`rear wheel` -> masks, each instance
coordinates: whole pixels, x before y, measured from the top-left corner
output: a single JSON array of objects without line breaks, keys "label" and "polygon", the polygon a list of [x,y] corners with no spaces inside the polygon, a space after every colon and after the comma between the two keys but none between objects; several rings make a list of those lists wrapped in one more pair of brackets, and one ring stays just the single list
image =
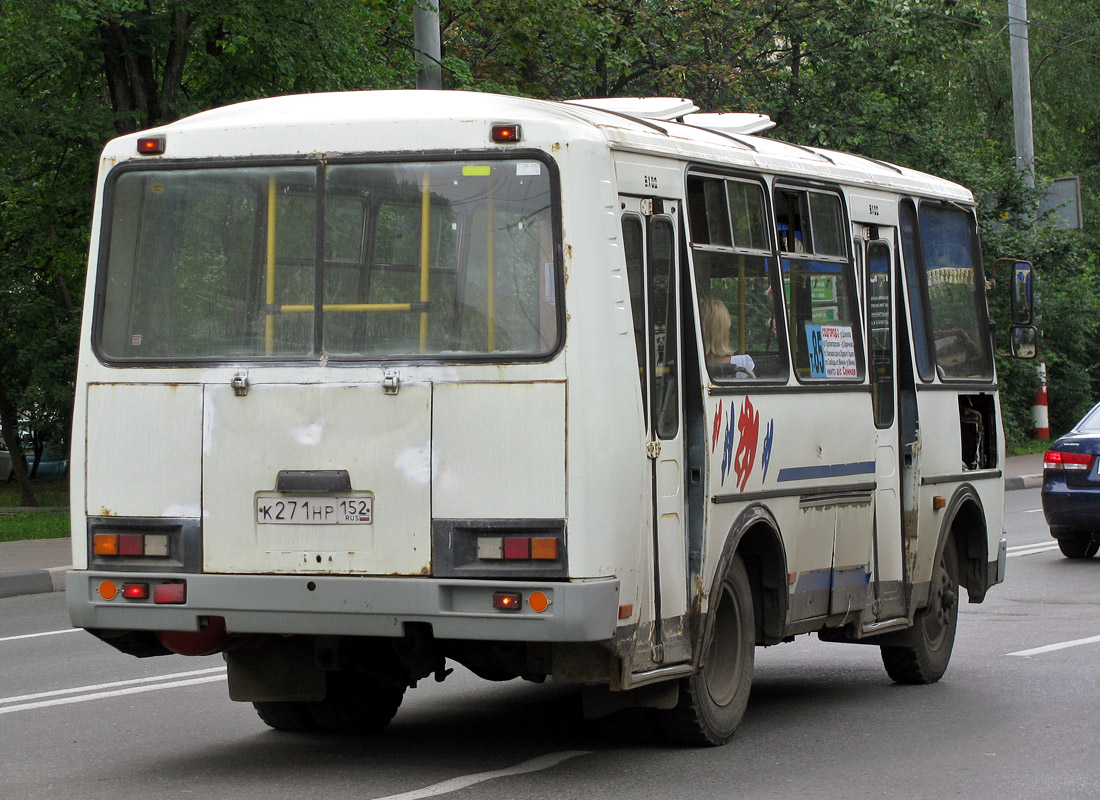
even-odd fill
[{"label": "rear wheel", "polygon": [[1100,536],[1090,533],[1083,533],[1057,539],[1059,548],[1065,557],[1073,559],[1091,559],[1100,549]]},{"label": "rear wheel", "polygon": [[315,729],[316,725],[306,702],[292,702],[275,701],[271,702],[253,702],[254,707],[262,721],[270,727],[276,730],[290,732],[306,731]]},{"label": "rear wheel", "polygon": [[896,682],[904,684],[928,684],[939,680],[947,668],[956,634],[958,613],[959,575],[958,560],[954,540],[949,538],[935,565],[930,590],[929,606],[917,613],[914,625],[909,632],[910,644],[881,646],[882,660],[888,674]]},{"label": "rear wheel", "polygon": [[327,693],[324,701],[304,703],[316,727],[326,732],[339,733],[368,733],[381,731],[391,721],[402,701],[405,687],[387,681],[353,672],[329,672],[327,679]]},{"label": "rear wheel", "polygon": [[754,663],[755,629],[752,590],[741,558],[735,556],[723,582],[713,614],[713,629],[700,669],[696,674],[681,680],[678,706],[670,710],[659,712],[662,727],[672,739],[690,745],[722,745],[732,737],[745,712],[752,683]]}]

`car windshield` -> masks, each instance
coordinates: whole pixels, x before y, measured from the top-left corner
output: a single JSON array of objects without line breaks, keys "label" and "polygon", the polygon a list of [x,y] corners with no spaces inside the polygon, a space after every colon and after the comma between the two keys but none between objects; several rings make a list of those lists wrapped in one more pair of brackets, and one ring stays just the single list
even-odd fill
[{"label": "car windshield", "polygon": [[537,159],[364,163],[299,161],[289,164],[124,169],[116,173],[109,188],[103,253],[102,304],[96,327],[98,351],[108,360],[170,362],[175,361],[321,358],[382,359],[493,357],[503,360],[544,356],[556,350],[560,335],[559,282],[553,221],[554,193],[549,165]]}]

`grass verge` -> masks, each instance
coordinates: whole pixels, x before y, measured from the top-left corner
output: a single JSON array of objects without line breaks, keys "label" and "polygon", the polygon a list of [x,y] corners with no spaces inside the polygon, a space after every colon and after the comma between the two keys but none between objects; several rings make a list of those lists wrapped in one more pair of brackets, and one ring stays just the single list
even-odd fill
[{"label": "grass verge", "polygon": [[69,513],[65,512],[32,512],[0,515],[0,542],[40,539],[62,538],[70,535]]},{"label": "grass verge", "polygon": [[[32,483],[33,491],[40,507],[67,507],[69,503],[69,491],[68,478],[50,478],[46,479],[35,479]],[[12,508],[21,506],[21,497],[18,483],[13,479],[5,483],[0,483],[0,508]]]},{"label": "grass verge", "polygon": [[1031,439],[1016,443],[1008,443],[1006,446],[1006,455],[1009,457],[1034,454],[1039,453],[1045,453],[1053,441],[1053,439]]}]

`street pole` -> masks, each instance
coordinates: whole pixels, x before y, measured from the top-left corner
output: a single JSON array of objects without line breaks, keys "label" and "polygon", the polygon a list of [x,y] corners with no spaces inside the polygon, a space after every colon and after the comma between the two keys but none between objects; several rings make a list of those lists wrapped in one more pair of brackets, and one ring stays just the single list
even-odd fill
[{"label": "street pole", "polygon": [[1023,171],[1028,187],[1035,188],[1035,175],[1028,39],[1027,12],[1026,0],[1008,0],[1008,6],[1015,143],[1017,168]]},{"label": "street pole", "polygon": [[417,89],[441,89],[441,51],[438,0],[417,0],[414,12],[414,47],[420,67],[416,83]]},{"label": "street pole", "polygon": [[[1008,7],[1015,146],[1017,168],[1022,172],[1029,188],[1034,189],[1036,185],[1030,79],[1029,46],[1026,0],[1008,0]],[[1033,429],[1033,438],[1045,440],[1050,438],[1048,415],[1047,379],[1045,362],[1040,360],[1037,366],[1041,387],[1032,407]],[[1034,208],[1027,212],[1027,219],[1034,219]]]}]

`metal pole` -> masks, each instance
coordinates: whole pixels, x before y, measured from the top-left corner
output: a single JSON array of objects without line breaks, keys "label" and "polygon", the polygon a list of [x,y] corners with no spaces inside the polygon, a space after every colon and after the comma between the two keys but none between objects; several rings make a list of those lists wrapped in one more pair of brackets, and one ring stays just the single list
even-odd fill
[{"label": "metal pole", "polygon": [[438,0],[417,0],[414,12],[414,46],[417,59],[421,67],[417,77],[416,89],[441,89],[441,70],[440,66],[441,52]]},{"label": "metal pole", "polygon": [[1008,0],[1008,6],[1015,142],[1017,167],[1024,172],[1028,186],[1034,188],[1035,184],[1034,152],[1028,42],[1027,9],[1026,0]]}]

